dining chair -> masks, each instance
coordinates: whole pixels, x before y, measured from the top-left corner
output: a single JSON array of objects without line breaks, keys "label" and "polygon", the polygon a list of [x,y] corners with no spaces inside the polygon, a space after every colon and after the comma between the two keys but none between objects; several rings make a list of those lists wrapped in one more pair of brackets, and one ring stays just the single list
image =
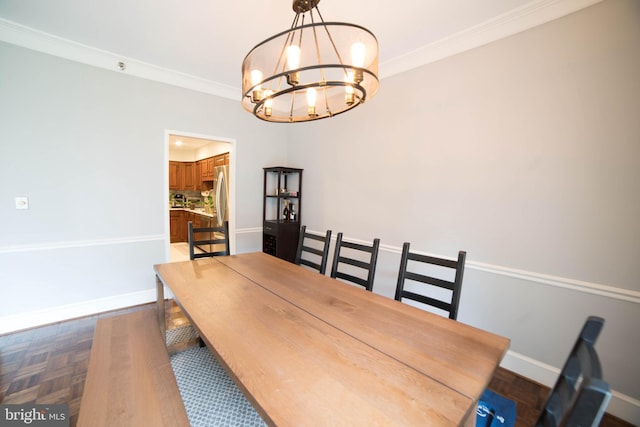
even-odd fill
[{"label": "dining chair", "polygon": [[[611,397],[611,392],[609,384],[603,380],[602,371],[598,355],[595,347],[595,343],[604,325],[604,319],[596,316],[589,316],[585,322],[564,364],[559,376],[550,393],[536,422],[535,427],[579,426],[588,427],[595,427],[599,425]],[[515,402],[487,389],[479,401],[476,422],[477,427],[513,426],[515,422]],[[504,415],[502,408],[508,408],[511,404],[514,408],[513,414]]]},{"label": "dining chair", "polygon": [[536,427],[553,427],[562,425],[573,426],[598,426],[603,416],[611,397],[611,392],[609,384],[603,380],[602,370],[597,352],[595,348],[595,343],[604,325],[605,319],[595,316],[589,316],[586,321],[568,357],[536,423]]},{"label": "dining chair", "polygon": [[[380,242],[380,238],[375,238],[371,245],[356,243],[343,240],[343,232],[338,232],[337,237],[334,255],[331,272],[331,277],[345,280],[364,287],[368,291],[372,291],[379,248]],[[366,272],[366,279],[355,274],[364,275]],[[339,268],[344,265],[344,270]]]},{"label": "dining chair", "polygon": [[[447,313],[449,318],[455,320],[457,316],[464,270],[466,255],[466,251],[459,251],[457,260],[452,260],[410,252],[410,243],[404,242],[403,247],[395,296],[396,301],[401,301],[405,298],[430,306],[435,307]],[[442,278],[448,273],[453,275],[453,281]]]},{"label": "dining chair", "polygon": [[228,221],[225,221],[222,226],[216,227],[193,227],[193,223],[189,220],[188,225],[188,234],[189,252],[190,260],[206,257],[221,256],[225,256],[230,255],[229,230]]},{"label": "dining chair", "polygon": [[[302,226],[301,229],[296,253],[295,264],[307,266],[319,271],[320,274],[325,274],[327,265],[330,241],[332,231],[328,229],[324,236],[314,234],[306,232],[306,226]],[[312,258],[305,258],[303,256],[309,256]],[[315,246],[308,246],[312,244]]]}]

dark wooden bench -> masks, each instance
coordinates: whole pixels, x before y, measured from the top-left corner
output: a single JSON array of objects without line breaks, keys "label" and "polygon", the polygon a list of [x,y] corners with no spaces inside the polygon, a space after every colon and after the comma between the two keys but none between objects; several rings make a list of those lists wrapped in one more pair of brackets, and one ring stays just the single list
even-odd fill
[{"label": "dark wooden bench", "polygon": [[141,310],[118,316],[100,319],[97,322],[91,351],[90,360],[79,413],[77,426],[189,426],[188,418],[167,353],[165,341],[160,332],[156,310]]}]

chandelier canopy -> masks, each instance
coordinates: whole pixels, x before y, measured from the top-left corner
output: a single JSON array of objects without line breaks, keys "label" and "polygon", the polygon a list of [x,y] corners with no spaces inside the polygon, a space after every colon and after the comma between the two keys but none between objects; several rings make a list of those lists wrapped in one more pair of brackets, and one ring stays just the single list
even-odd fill
[{"label": "chandelier canopy", "polygon": [[376,38],[368,29],[353,24],[337,22],[325,22],[317,6],[320,0],[293,0],[294,19],[290,29],[277,34],[261,42],[248,53],[242,64],[242,107],[262,120],[289,123],[316,120],[337,115],[364,103],[376,93],[379,85],[378,74],[378,43]]}]

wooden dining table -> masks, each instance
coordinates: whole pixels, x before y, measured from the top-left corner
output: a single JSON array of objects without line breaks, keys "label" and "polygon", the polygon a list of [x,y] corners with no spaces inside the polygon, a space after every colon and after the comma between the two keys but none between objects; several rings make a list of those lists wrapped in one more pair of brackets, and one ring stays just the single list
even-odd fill
[{"label": "wooden dining table", "polygon": [[168,288],[207,345],[267,424],[281,426],[323,425],[328,426],[454,426],[475,424],[477,402],[510,345],[507,338],[411,306],[340,281],[263,253],[262,252],[155,265],[160,325],[164,327],[164,286]]}]

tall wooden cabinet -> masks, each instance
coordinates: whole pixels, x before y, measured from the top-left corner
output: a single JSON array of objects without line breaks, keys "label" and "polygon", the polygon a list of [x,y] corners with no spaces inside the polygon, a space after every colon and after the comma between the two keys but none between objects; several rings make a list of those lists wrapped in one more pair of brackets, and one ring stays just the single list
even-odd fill
[{"label": "tall wooden cabinet", "polygon": [[299,236],[302,213],[302,169],[283,167],[264,167],[263,214],[263,252],[273,255],[294,263]]}]

